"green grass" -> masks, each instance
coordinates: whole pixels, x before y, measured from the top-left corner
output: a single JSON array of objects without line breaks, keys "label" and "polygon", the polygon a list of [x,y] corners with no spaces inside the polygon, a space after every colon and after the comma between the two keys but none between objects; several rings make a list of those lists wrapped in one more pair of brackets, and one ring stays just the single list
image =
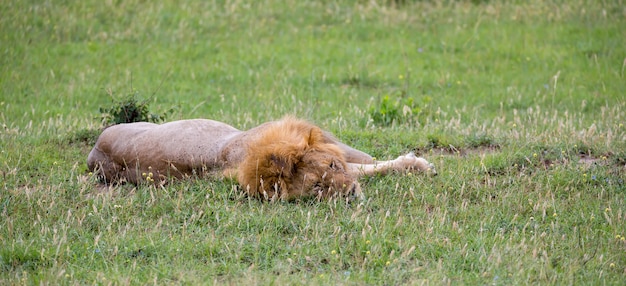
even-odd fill
[{"label": "green grass", "polygon": [[[626,281],[626,118],[625,81],[626,13],[622,1],[358,1],[163,1],[9,1],[0,7],[0,284],[491,284],[495,285],[552,284],[623,285]],[[162,188],[126,185],[104,191],[86,169],[86,157],[102,124],[100,111],[125,95],[138,93],[150,106],[150,112],[167,115],[167,120],[202,117],[221,120],[243,129],[290,114],[312,120],[348,143],[381,159],[415,151],[435,163],[440,176],[396,175],[361,179],[367,200],[360,203],[302,201],[270,204],[245,198],[230,180],[181,181]]]}]

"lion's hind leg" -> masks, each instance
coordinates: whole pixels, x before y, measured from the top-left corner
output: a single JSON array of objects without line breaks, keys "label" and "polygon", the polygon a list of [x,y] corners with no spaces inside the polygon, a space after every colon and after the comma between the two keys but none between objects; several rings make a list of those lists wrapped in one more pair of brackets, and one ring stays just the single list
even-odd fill
[{"label": "lion's hind leg", "polygon": [[119,181],[123,176],[123,172],[124,168],[112,160],[109,155],[106,154],[96,148],[93,148],[88,156],[87,163],[89,171],[98,177],[102,182],[109,183]]}]

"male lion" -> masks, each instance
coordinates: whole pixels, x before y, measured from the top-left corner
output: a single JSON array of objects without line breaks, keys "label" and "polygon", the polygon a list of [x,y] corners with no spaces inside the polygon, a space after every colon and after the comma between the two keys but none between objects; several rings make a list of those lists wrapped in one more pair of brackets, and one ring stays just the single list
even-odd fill
[{"label": "male lion", "polygon": [[168,177],[180,178],[211,173],[230,178],[236,178],[243,189],[250,196],[273,200],[277,199],[288,200],[299,197],[314,196],[325,198],[337,195],[361,196],[361,191],[357,178],[363,175],[385,174],[391,171],[417,170],[436,174],[434,166],[424,159],[408,154],[389,161],[375,161],[370,155],[343,144],[329,133],[306,121],[287,116],[280,120],[266,123],[246,131],[241,131],[224,123],[205,119],[181,120],[158,125],[144,122],[115,125],[105,129],[87,158],[88,168],[108,182],[127,182],[135,183],[154,180],[158,183],[165,183]]}]

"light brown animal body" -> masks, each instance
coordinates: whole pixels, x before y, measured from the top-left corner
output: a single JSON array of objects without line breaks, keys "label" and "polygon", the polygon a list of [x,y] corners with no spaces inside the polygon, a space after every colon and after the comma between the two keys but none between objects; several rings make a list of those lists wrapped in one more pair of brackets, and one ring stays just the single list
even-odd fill
[{"label": "light brown animal body", "polygon": [[252,196],[273,200],[278,199],[290,199],[306,196],[331,197],[337,195],[362,196],[358,178],[364,175],[385,174],[391,171],[416,170],[435,174],[434,166],[424,159],[408,154],[389,161],[375,161],[370,155],[341,143],[331,134],[308,122],[288,116],[280,120],[266,123],[246,131],[242,131],[222,122],[204,119],[182,120],[159,125],[145,122],[114,125],[105,129],[87,158],[88,168],[99,175],[107,182],[130,182],[136,184],[150,179],[163,184],[170,178],[181,178],[210,173],[237,179],[243,190]]}]

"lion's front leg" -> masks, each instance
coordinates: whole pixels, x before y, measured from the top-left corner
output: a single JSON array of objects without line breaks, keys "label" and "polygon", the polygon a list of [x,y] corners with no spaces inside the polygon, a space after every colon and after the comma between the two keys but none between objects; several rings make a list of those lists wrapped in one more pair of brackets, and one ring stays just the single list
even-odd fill
[{"label": "lion's front leg", "polygon": [[377,161],[372,164],[360,164],[348,163],[349,172],[357,176],[369,176],[377,174],[386,174],[391,171],[404,172],[408,172],[414,170],[420,171],[428,174],[435,175],[437,174],[434,165],[423,158],[415,156],[413,153],[403,155],[393,160],[385,161]]},{"label": "lion's front leg", "polygon": [[434,175],[436,175],[436,171],[434,165],[425,159],[421,157],[417,157],[412,151],[411,153],[401,156],[396,159],[391,161],[393,166],[395,166],[393,170],[400,171],[405,171],[416,170]]}]

